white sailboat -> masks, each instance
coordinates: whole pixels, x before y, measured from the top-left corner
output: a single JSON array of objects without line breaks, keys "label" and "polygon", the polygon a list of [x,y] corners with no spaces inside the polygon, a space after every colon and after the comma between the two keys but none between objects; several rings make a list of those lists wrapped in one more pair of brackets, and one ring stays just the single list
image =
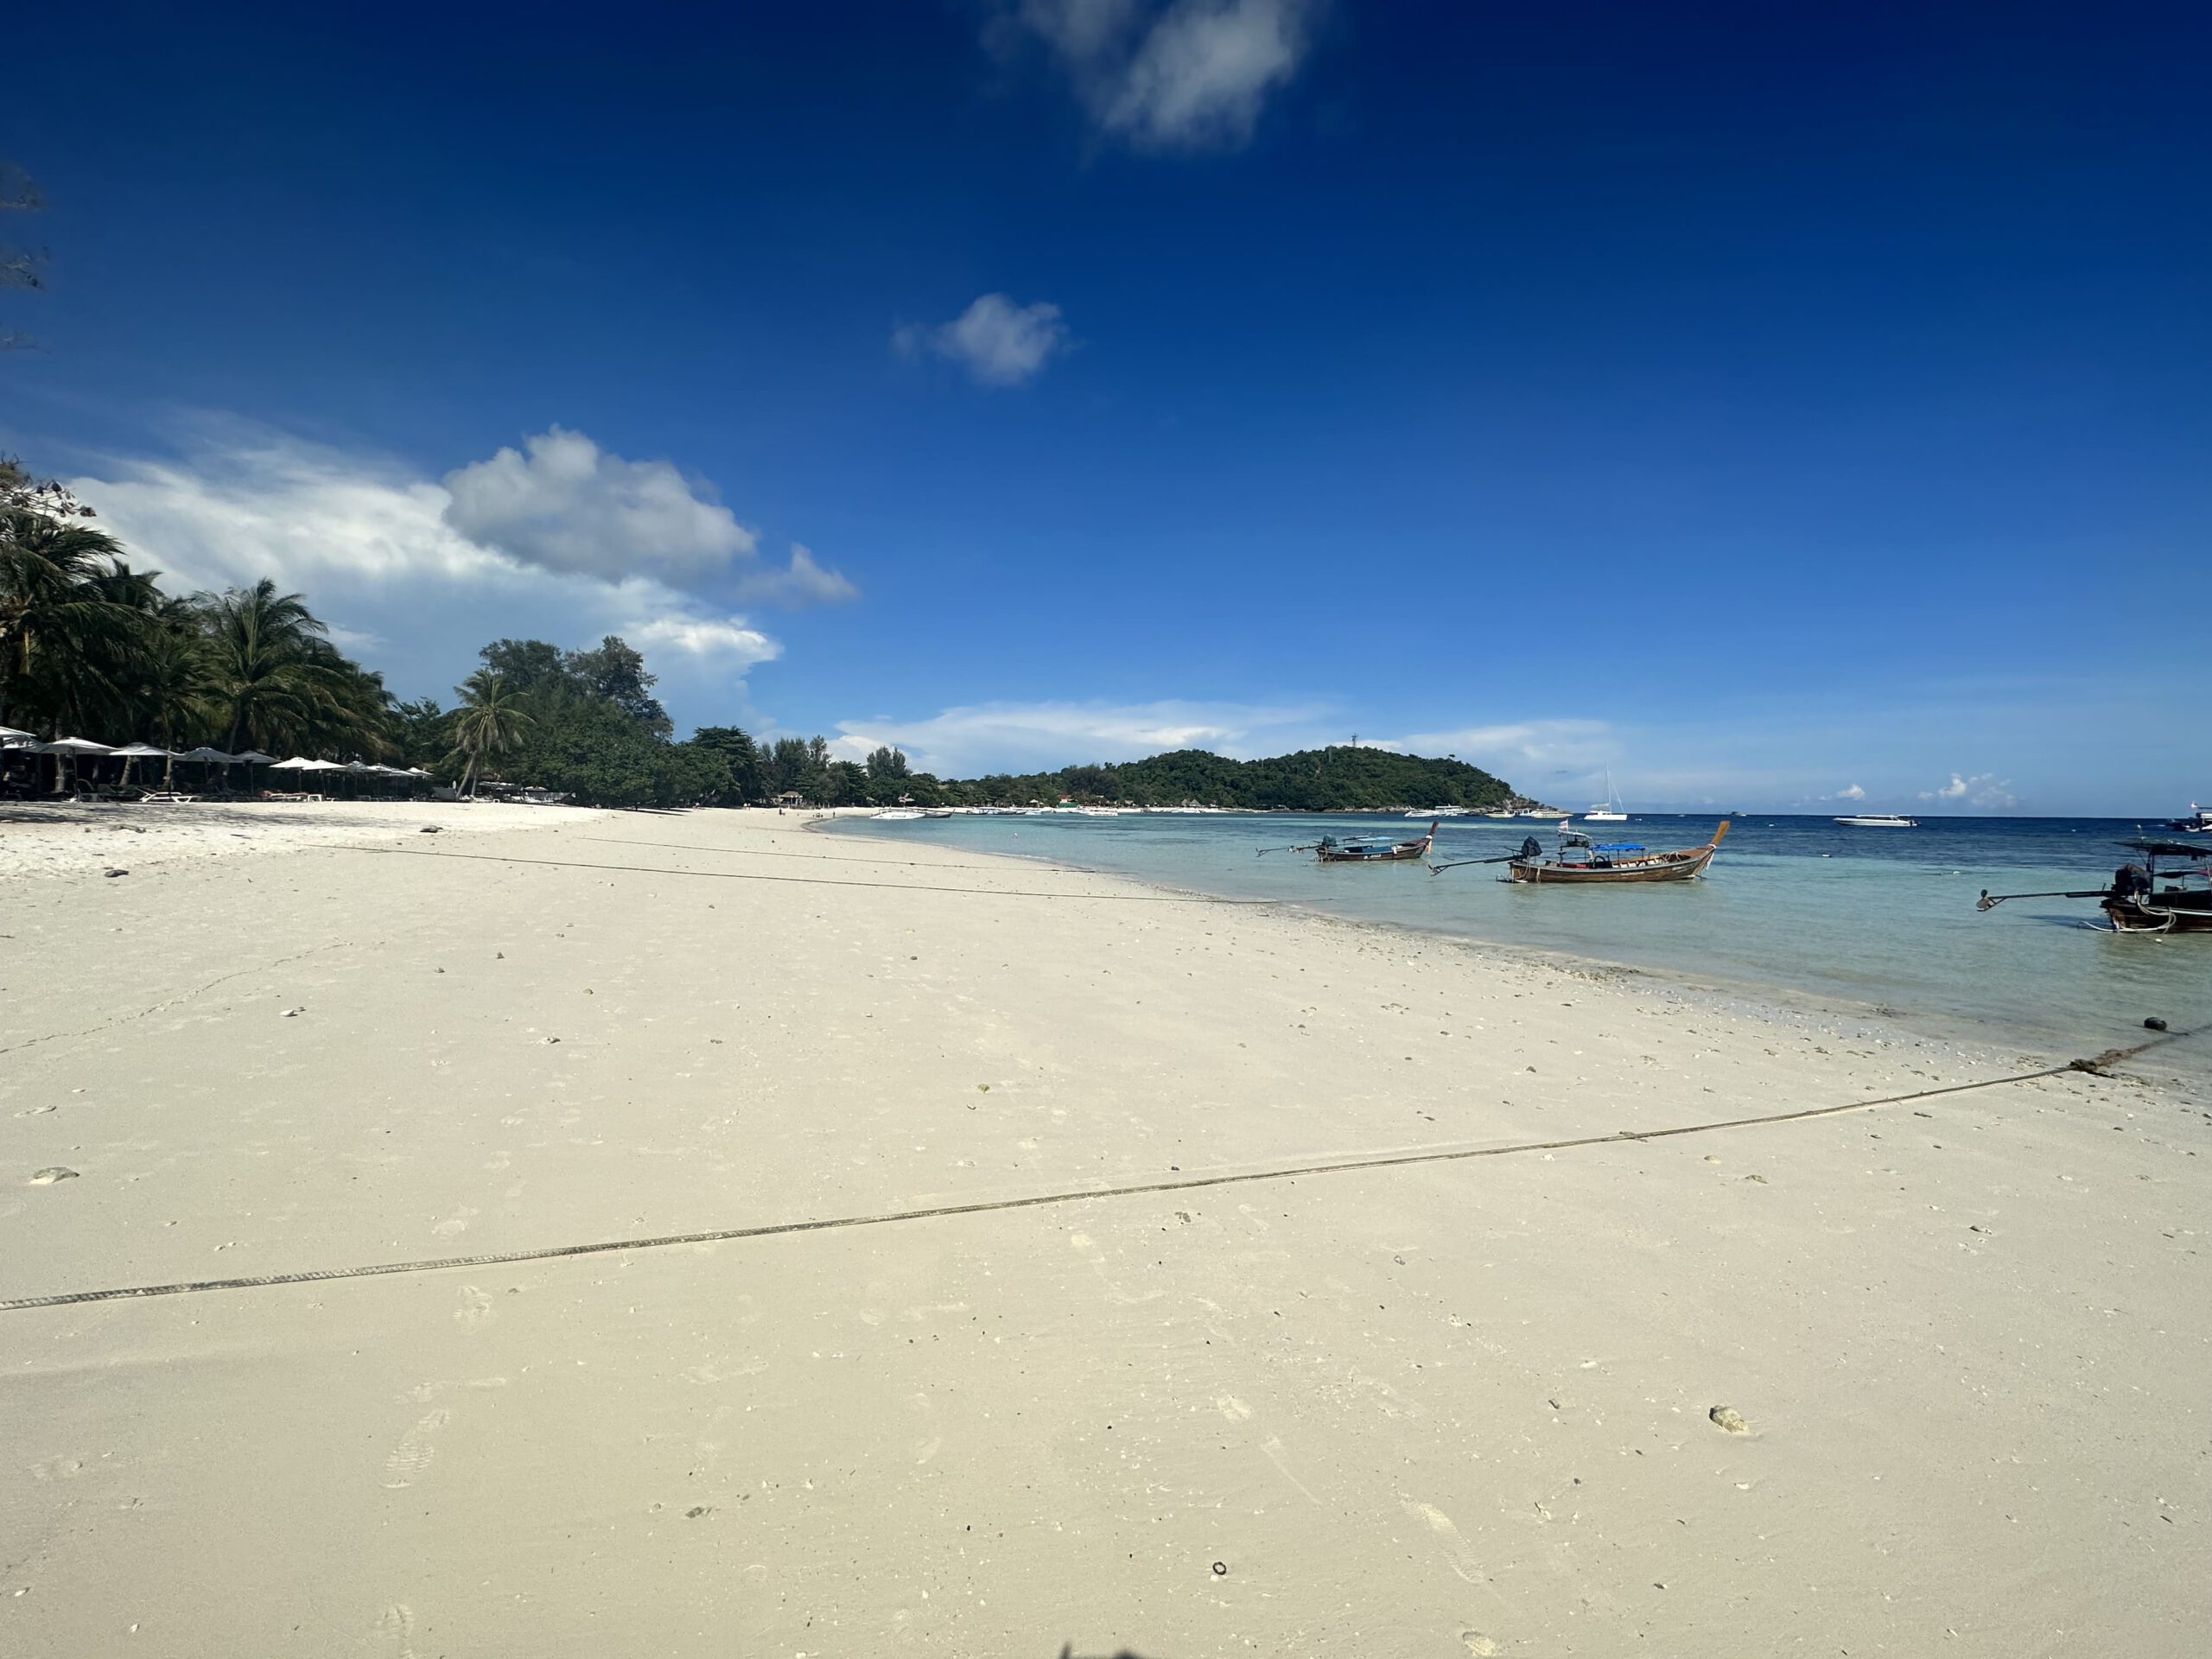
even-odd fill
[{"label": "white sailboat", "polygon": [[1606,800],[1588,809],[1583,816],[1586,822],[1628,822],[1628,817],[1615,791],[1608,768],[1605,772]]}]

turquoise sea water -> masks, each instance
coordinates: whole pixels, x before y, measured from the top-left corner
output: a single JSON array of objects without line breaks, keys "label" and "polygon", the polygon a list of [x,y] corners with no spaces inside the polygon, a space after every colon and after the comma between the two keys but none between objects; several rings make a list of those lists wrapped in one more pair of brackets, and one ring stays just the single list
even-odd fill
[{"label": "turquoise sea water", "polygon": [[[1254,851],[1336,834],[1402,837],[1425,826],[1397,817],[1133,815],[1110,817],[969,816],[895,823],[841,820],[836,833],[1023,855],[1099,868],[1214,894],[1281,899],[1325,912],[1688,976],[1752,995],[1815,997],[1894,1010],[1922,1027],[2069,1054],[2139,1039],[2145,1016],[2163,1016],[2177,1027],[2212,1020],[2212,937],[2113,936],[2092,900],[2024,900],[1978,913],[1978,893],[2100,887],[2126,855],[2114,842],[2139,830],[2133,821],[1938,818],[1913,830],[1848,829],[1822,818],[1754,815],[1735,822],[1707,878],[1695,882],[1602,888],[1512,886],[1482,867],[1432,874],[1423,864],[1322,865],[1309,854]],[[1549,823],[1446,819],[1433,856],[1437,861],[1510,853],[1530,833],[1552,845]],[[1599,839],[1668,848],[1701,843],[1716,819],[1639,814],[1626,824],[1589,825]]]}]

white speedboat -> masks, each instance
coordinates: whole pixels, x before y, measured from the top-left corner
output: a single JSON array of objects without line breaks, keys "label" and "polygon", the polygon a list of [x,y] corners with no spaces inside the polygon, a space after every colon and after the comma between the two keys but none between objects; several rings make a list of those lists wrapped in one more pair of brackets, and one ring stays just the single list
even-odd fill
[{"label": "white speedboat", "polygon": [[1919,827],[1917,819],[1897,814],[1870,813],[1836,817],[1834,820],[1837,824],[1850,827],[1877,828],[1910,828]]},{"label": "white speedboat", "polygon": [[1407,819],[1430,820],[1469,816],[1467,808],[1453,805],[1448,805],[1423,810],[1408,810],[1403,815]]},{"label": "white speedboat", "polygon": [[926,816],[921,810],[908,808],[894,808],[883,810],[873,815],[870,821],[880,822],[906,822],[918,821]]},{"label": "white speedboat", "polygon": [[2182,833],[2191,833],[2212,835],[2212,808],[2205,808],[2192,801],[2189,816],[2169,821],[2166,827],[2171,830]]}]

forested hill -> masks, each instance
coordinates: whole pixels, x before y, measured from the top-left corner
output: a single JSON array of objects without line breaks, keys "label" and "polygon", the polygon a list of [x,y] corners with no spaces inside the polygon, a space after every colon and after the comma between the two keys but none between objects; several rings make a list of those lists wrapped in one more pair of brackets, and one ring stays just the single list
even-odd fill
[{"label": "forested hill", "polygon": [[[1326,811],[1444,805],[1484,808],[1502,804],[1514,796],[1506,783],[1478,768],[1453,760],[1425,758],[1366,747],[1332,747],[1243,762],[1194,748],[1177,751],[1129,763],[1071,766],[1054,772],[944,781],[936,786],[945,804],[1054,803],[1065,797],[1079,802],[1149,805],[1203,804],[1240,808]],[[928,791],[915,788],[918,800]]]}]

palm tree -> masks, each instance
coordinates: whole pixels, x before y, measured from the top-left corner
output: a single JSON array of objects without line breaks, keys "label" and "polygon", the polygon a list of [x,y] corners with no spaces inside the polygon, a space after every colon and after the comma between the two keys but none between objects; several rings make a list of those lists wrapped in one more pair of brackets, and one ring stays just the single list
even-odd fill
[{"label": "palm tree", "polygon": [[356,704],[345,660],[327,643],[327,626],[312,614],[300,594],[281,594],[266,576],[251,588],[197,597],[208,645],[209,700],[226,733],[225,748],[235,753],[244,741],[270,748],[313,747],[373,741],[373,732]]},{"label": "palm tree", "polygon": [[486,668],[476,670],[455,692],[461,701],[453,717],[454,753],[465,758],[466,763],[459,787],[471,798],[486,760],[516,743],[530,720],[501,676]]},{"label": "palm tree", "polygon": [[135,588],[143,580],[118,570],[121,546],[105,532],[20,506],[0,510],[0,721],[19,708],[52,721],[117,698],[129,680],[130,663],[145,624]]}]

